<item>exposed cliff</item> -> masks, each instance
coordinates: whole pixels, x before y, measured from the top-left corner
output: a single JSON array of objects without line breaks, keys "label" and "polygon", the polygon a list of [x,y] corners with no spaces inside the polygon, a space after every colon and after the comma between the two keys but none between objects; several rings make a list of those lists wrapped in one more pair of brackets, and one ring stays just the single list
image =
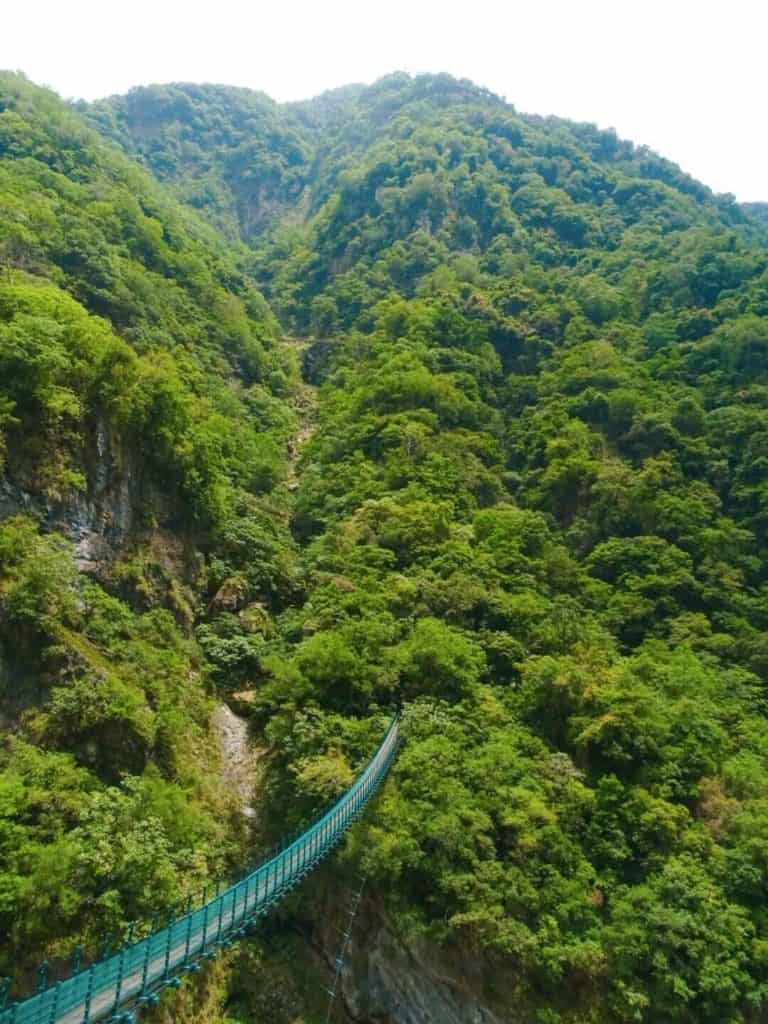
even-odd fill
[{"label": "exposed cliff", "polygon": [[504,985],[494,984],[493,969],[476,952],[443,949],[423,939],[405,939],[397,935],[382,906],[376,900],[364,901],[351,924],[339,910],[339,900],[336,894],[318,917],[326,923],[314,936],[329,971],[333,972],[340,945],[340,926],[351,927],[351,938],[339,988],[337,1017],[353,1024],[512,1024],[519,1024],[529,1016],[529,1011],[517,1012],[510,1006],[498,1009]]},{"label": "exposed cliff", "polygon": [[93,433],[84,439],[79,461],[71,467],[83,481],[82,486],[59,493],[50,494],[40,487],[34,468],[15,458],[11,450],[0,484],[0,517],[29,513],[38,519],[46,530],[59,532],[73,542],[79,569],[92,572],[104,568],[147,530],[149,525],[171,527],[184,520],[181,498],[176,494],[164,492],[152,468],[144,462],[133,447],[117,436],[105,421],[95,423]]}]

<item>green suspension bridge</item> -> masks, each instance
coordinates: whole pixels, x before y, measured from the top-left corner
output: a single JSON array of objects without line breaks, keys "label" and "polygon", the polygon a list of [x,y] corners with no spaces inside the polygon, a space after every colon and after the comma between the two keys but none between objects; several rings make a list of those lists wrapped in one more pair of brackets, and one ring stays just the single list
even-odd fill
[{"label": "green suspension bridge", "polygon": [[202,961],[215,957],[218,948],[227,948],[243,936],[252,924],[298,884],[333,849],[360,814],[385,777],[399,745],[399,721],[395,718],[376,753],[350,789],[300,836],[287,842],[282,849],[252,872],[198,908],[169,921],[167,926],[135,942],[128,942],[119,950],[49,987],[46,972],[41,973],[39,992],[0,1011],[0,1024],[90,1024],[97,1021],[131,1024],[140,1008],[157,1004],[159,991],[166,987],[178,987],[183,973],[199,971]]}]

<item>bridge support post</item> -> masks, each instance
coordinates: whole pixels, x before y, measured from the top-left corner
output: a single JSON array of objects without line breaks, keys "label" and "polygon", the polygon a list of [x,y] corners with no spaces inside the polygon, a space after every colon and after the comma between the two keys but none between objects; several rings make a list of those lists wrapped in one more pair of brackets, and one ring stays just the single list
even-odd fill
[{"label": "bridge support post", "polygon": [[164,965],[164,971],[163,978],[167,979],[169,971],[172,938],[172,934],[174,917],[172,910],[169,914],[167,929],[167,938]]},{"label": "bridge support post", "polygon": [[232,902],[231,914],[230,919],[230,931],[234,930],[235,916],[236,918],[237,896],[237,889],[235,889],[233,893]]},{"label": "bridge support post", "polygon": [[49,964],[47,960],[43,960],[38,971],[38,993],[42,993],[46,990],[48,982]]},{"label": "bridge support post", "polygon": [[152,933],[145,939],[145,947],[142,970],[142,976],[140,998],[142,998],[146,995],[148,980],[148,973],[150,961],[151,949],[151,943]]},{"label": "bridge support post", "polygon": [[184,965],[185,969],[189,963],[190,949],[192,929],[193,919],[191,912],[188,916],[188,922],[185,940]]},{"label": "bridge support post", "polygon": [[77,945],[73,951],[71,972],[73,976],[78,974],[80,970],[82,961],[83,951],[82,945]]},{"label": "bridge support post", "polygon": [[55,987],[48,1020],[50,1024],[54,1024],[56,1019],[56,1015],[59,999],[61,988],[61,982],[58,982]]},{"label": "bridge support post", "polygon": [[96,964],[92,964],[89,970],[84,1005],[84,1014],[82,1024],[89,1024],[90,1020],[90,1010],[93,994],[94,973]]},{"label": "bridge support post", "polygon": [[120,1006],[120,998],[122,989],[124,969],[125,953],[127,947],[124,945],[121,950],[118,965],[118,973],[115,990],[115,999],[113,1011],[116,1015],[118,1013]]},{"label": "bridge support post", "polygon": [[203,909],[203,926],[201,947],[200,951],[203,955],[205,951],[208,920],[209,906],[207,903]]}]

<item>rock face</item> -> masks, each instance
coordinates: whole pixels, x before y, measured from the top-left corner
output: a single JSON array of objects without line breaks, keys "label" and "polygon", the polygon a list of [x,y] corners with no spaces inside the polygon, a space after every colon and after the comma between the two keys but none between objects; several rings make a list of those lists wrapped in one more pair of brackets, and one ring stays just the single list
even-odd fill
[{"label": "rock face", "polygon": [[79,569],[92,573],[123,548],[130,535],[143,525],[149,513],[156,520],[173,520],[174,514],[173,503],[153,482],[139,456],[127,450],[103,422],[97,425],[83,453],[80,469],[87,482],[83,491],[72,490],[62,497],[52,497],[39,491],[25,473],[25,467],[16,465],[10,460],[9,472],[0,478],[0,518],[22,513],[38,516],[46,530],[55,530],[73,541]]},{"label": "rock face", "polygon": [[[486,996],[487,980],[483,977],[480,961],[459,951],[445,952],[422,940],[412,941],[407,945],[398,937],[382,912],[373,901],[366,901],[352,924],[352,934],[341,979],[340,993],[346,1020],[354,1024],[514,1024],[523,1019],[499,1011]],[[340,938],[338,930],[330,929],[320,936],[324,959],[332,965],[339,951]]]},{"label": "rock face", "polygon": [[494,1014],[473,991],[473,982],[481,984],[476,965],[468,960],[460,964],[441,964],[435,960],[433,951],[420,942],[406,949],[383,925],[366,935],[360,949],[354,956],[352,968],[343,980],[343,991],[348,1015],[357,1024],[502,1024],[502,1019]]},{"label": "rock face", "polygon": [[211,724],[218,741],[222,770],[222,778],[227,788],[235,797],[243,814],[248,818],[253,818],[257,815],[253,805],[254,791],[256,786],[259,756],[264,752],[254,746],[250,737],[247,719],[239,717],[227,704],[220,704],[214,709]]}]

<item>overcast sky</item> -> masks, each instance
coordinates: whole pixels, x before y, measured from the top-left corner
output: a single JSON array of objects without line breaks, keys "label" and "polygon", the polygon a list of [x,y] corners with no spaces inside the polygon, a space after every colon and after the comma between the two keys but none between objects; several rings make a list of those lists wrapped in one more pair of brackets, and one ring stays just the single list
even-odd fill
[{"label": "overcast sky", "polygon": [[519,110],[593,121],[639,143],[648,144],[718,191],[734,193],[740,200],[768,200],[768,2],[764,0],[609,0],[375,0],[214,0],[24,0],[4,5],[0,35],[0,68],[19,70],[68,97],[92,99],[151,82],[186,81],[224,82],[263,90],[278,100],[301,99],[349,82],[369,82],[392,70],[444,71],[473,80],[506,97]]}]

